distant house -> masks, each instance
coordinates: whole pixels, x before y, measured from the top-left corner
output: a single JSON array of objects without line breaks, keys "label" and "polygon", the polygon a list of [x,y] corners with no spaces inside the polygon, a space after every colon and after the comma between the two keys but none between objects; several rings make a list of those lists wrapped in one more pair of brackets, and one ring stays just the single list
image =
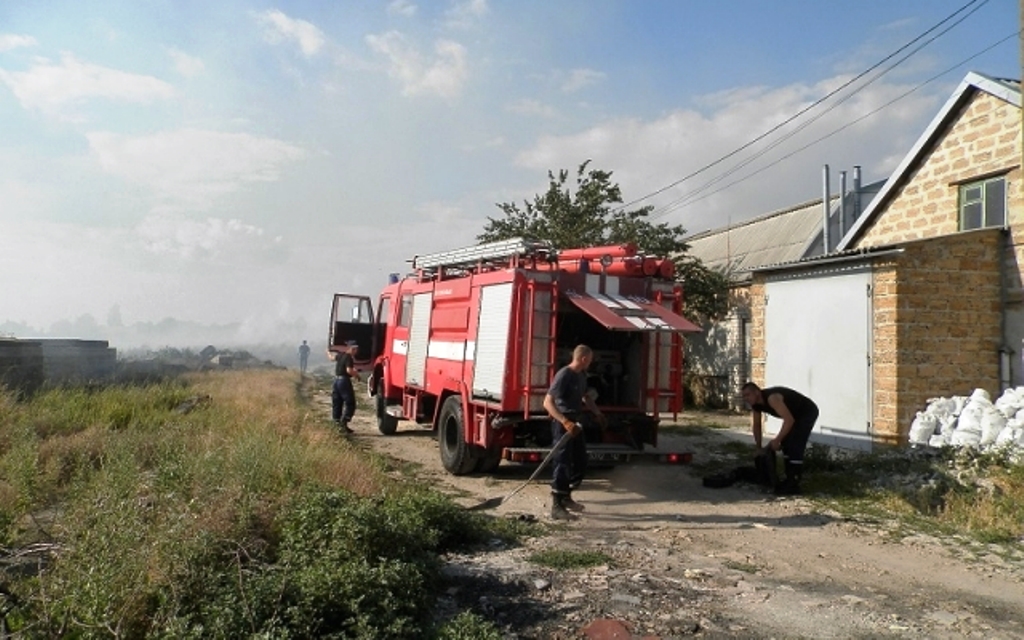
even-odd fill
[{"label": "distant house", "polygon": [[1024,290],[1021,285],[1024,260],[1024,192],[1021,185],[1021,83],[972,73],[967,75],[832,253],[788,263],[755,267],[749,289],[751,370],[754,381],[791,386],[815,398],[822,409],[815,440],[868,449],[875,443],[905,443],[914,414],[933,396],[968,394],[978,386],[994,396],[1004,388],[1024,382],[1021,359],[1024,336]]},{"label": "distant house", "polygon": [[[686,238],[690,246],[689,254],[700,259],[704,264],[729,276],[730,284],[729,315],[720,322],[706,324],[705,333],[688,336],[686,343],[686,362],[691,392],[706,394],[702,400],[737,410],[744,409],[738,391],[751,376],[750,288],[755,270],[766,265],[792,262],[823,254],[825,212],[821,198],[725,227],[707,231]],[[852,187],[841,200],[838,194],[829,198],[830,245],[835,246],[842,234],[852,226],[883,185],[884,180],[862,186],[859,167],[854,169]]]}]

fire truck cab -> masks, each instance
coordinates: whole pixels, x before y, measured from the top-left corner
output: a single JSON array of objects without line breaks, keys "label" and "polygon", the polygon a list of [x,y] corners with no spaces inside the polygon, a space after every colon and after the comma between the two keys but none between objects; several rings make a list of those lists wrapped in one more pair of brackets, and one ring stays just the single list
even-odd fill
[{"label": "fire truck cab", "polygon": [[657,426],[662,415],[675,415],[682,407],[682,334],[701,330],[682,315],[682,287],[672,279],[671,261],[637,255],[634,244],[557,251],[544,244],[523,239],[511,239],[413,258],[413,273],[401,278],[395,273],[375,301],[364,295],[335,294],[328,337],[330,350],[341,350],[355,340],[357,368],[369,372],[368,391],[373,399],[379,432],[392,436],[402,420],[434,429],[443,465],[453,475],[490,472],[503,461],[538,462],[551,445],[551,425],[542,402],[556,371],[569,362],[575,345],[590,345],[595,357],[588,373],[589,392],[608,420],[607,428],[584,424],[591,460],[618,463],[645,454],[645,447],[657,447]]}]

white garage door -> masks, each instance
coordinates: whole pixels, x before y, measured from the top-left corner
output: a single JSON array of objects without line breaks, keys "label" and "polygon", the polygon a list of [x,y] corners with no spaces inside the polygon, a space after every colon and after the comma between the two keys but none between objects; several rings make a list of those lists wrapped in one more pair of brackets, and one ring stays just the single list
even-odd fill
[{"label": "white garage door", "polygon": [[[871,325],[871,272],[867,266],[853,268],[815,271],[797,276],[769,278],[766,283],[765,340],[766,351],[765,384],[790,387],[812,398],[819,406],[820,416],[810,441],[858,449],[871,450],[871,373],[870,369]],[[768,428],[770,432],[778,431],[779,422],[773,419]]]}]

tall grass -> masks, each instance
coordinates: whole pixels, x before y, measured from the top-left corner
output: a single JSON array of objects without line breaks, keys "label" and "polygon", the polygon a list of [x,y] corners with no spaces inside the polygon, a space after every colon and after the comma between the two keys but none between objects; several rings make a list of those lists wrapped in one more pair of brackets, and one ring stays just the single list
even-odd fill
[{"label": "tall grass", "polygon": [[283,371],[205,373],[182,380],[151,385],[48,391],[22,404],[0,394],[0,543],[11,548],[40,542],[49,554],[36,576],[11,579],[19,604],[6,621],[31,636],[128,637],[418,637],[428,625],[438,551],[456,544],[468,544],[493,534],[484,519],[464,511],[440,495],[395,485],[377,464],[315,418],[308,403],[308,388],[297,388],[294,374]]}]

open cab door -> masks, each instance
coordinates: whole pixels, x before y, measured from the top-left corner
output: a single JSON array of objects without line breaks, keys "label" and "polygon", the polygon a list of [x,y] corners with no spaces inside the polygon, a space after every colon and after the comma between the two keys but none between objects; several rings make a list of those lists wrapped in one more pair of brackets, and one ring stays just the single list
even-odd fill
[{"label": "open cab door", "polygon": [[370,368],[381,350],[383,331],[383,326],[375,322],[371,301],[367,296],[348,294],[334,294],[328,343],[330,352],[345,352],[353,342],[359,347],[353,357],[357,369],[364,371]]}]

